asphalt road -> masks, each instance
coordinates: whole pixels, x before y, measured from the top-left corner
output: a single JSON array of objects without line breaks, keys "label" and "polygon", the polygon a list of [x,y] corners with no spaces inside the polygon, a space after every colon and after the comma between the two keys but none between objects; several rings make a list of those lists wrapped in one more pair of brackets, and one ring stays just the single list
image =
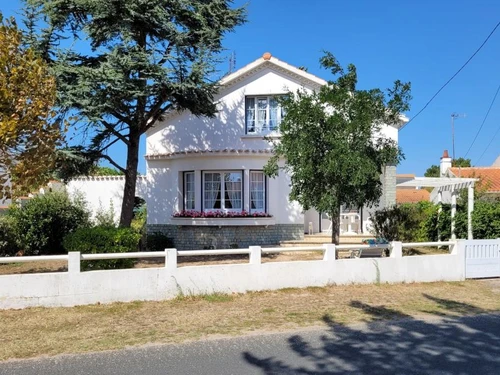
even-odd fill
[{"label": "asphalt road", "polygon": [[395,321],[382,321],[367,325],[363,324],[341,327],[330,322],[323,328],[275,334],[267,334],[216,340],[211,340],[179,345],[149,346],[124,350],[80,355],[68,355],[31,360],[0,362],[0,374],[25,375],[93,374],[100,375],[118,374],[122,375],[135,374],[143,375],[226,374],[389,374],[500,374],[500,315],[482,315],[458,319],[446,318],[423,321],[409,318]]}]

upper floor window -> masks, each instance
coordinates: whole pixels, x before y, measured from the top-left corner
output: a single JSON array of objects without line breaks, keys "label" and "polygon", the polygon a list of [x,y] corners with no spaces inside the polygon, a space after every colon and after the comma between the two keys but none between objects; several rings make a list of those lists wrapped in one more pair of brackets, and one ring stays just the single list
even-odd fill
[{"label": "upper floor window", "polygon": [[284,117],[284,111],[274,96],[256,96],[254,97],[246,97],[245,105],[246,131],[247,134],[263,134],[278,130],[279,125]]}]

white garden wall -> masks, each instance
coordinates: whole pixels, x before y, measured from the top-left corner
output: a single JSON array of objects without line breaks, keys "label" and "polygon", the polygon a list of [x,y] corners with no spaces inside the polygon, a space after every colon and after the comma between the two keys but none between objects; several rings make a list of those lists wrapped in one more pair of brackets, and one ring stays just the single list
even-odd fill
[{"label": "white garden wall", "polygon": [[124,302],[136,300],[160,300],[171,299],[182,293],[195,295],[216,292],[225,293],[270,290],[295,287],[324,286],[330,284],[352,284],[448,281],[459,281],[465,279],[465,247],[463,241],[458,241],[450,254],[438,255],[401,257],[401,243],[393,242],[391,256],[387,258],[371,258],[335,260],[335,245],[324,245],[324,260],[261,263],[261,247],[250,247],[250,262],[246,264],[235,264],[177,267],[177,253],[175,249],[166,250],[166,267],[155,268],[80,272],[80,253],[69,253],[69,271],[62,273],[0,275],[0,309],[21,308],[36,306],[69,306],[99,303]]},{"label": "white garden wall", "polygon": [[[89,177],[84,177],[76,178],[68,182],[67,187],[68,194],[71,196],[81,195],[86,201],[93,216],[99,209],[108,211],[111,206],[113,207],[115,220],[119,219],[121,213],[124,185],[125,181],[124,176],[93,176]],[[136,192],[135,196],[146,199],[146,180],[145,176],[139,176],[137,179]]]}]

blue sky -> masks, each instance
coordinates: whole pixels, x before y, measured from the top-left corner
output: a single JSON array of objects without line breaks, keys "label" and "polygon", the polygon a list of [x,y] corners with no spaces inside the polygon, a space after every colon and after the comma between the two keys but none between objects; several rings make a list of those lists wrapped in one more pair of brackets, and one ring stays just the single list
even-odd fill
[{"label": "blue sky", "polygon": [[[500,19],[500,0],[422,0],[418,1],[368,0],[339,1],[333,0],[310,0],[306,2],[297,0],[249,0],[248,5],[248,23],[227,36],[224,44],[227,49],[236,53],[236,69],[241,67],[261,56],[266,51],[295,66],[306,66],[309,72],[328,79],[328,73],[320,69],[318,61],[322,50],[329,50],[344,64],[353,63],[357,66],[360,88],[388,88],[395,79],[412,82],[412,109],[407,114],[410,118],[419,111],[443,83],[447,81],[480,45]],[[477,132],[500,82],[500,27],[479,53],[467,66],[416,119],[400,132],[400,144],[407,159],[398,166],[398,173],[415,173],[421,176],[429,165],[438,163],[444,149],[452,150],[450,116],[452,112],[465,113],[466,117],[455,121],[456,134],[455,139],[456,157],[464,156]],[[474,165],[490,165],[500,153],[500,134],[495,138],[482,158],[478,160],[500,125],[500,94],[479,136],[468,155]],[[13,15],[20,7],[19,0],[0,0],[0,10],[6,15]],[[123,161],[126,155],[123,148],[115,148],[110,155]],[[145,173],[145,162],[141,157],[140,171]],[[228,67],[222,64],[222,74]],[[236,0],[237,5],[246,3]]]}]

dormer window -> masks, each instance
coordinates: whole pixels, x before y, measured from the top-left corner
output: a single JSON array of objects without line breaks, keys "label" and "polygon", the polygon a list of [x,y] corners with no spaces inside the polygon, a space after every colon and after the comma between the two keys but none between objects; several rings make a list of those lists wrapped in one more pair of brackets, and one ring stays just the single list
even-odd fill
[{"label": "dormer window", "polygon": [[279,130],[279,126],[284,116],[284,112],[280,105],[274,96],[252,96],[246,98],[245,104],[246,134],[265,134]]}]

